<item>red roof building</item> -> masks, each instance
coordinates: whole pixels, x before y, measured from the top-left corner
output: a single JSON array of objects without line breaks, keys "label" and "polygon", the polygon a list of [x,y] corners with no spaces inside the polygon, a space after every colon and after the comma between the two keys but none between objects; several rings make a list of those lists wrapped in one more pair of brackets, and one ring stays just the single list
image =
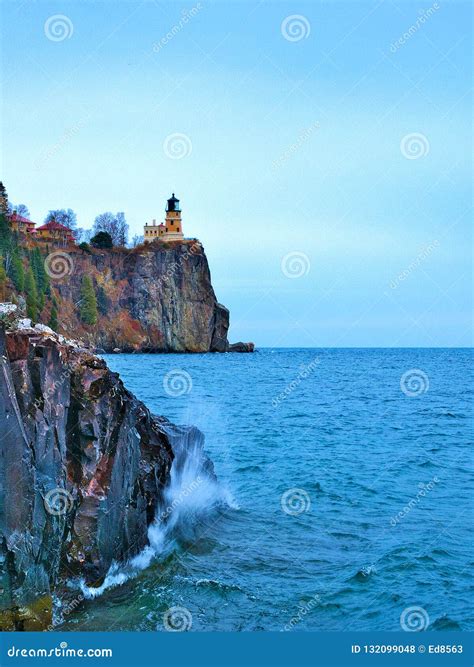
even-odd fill
[{"label": "red roof building", "polygon": [[19,215],[14,211],[8,218],[13,231],[24,233],[35,233],[35,223],[24,217]]},{"label": "red roof building", "polygon": [[53,220],[35,229],[36,231],[36,240],[50,242],[62,245],[64,246],[75,242],[74,234],[69,228]]}]

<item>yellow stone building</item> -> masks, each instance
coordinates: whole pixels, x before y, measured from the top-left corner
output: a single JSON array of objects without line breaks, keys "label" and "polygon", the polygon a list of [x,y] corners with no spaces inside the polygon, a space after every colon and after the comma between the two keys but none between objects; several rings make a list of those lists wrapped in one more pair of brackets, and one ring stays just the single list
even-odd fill
[{"label": "yellow stone building", "polygon": [[182,229],[181,211],[179,201],[173,193],[171,198],[167,200],[165,222],[157,225],[155,220],[150,224],[146,223],[144,227],[144,242],[150,242],[158,238],[164,241],[184,240]]}]

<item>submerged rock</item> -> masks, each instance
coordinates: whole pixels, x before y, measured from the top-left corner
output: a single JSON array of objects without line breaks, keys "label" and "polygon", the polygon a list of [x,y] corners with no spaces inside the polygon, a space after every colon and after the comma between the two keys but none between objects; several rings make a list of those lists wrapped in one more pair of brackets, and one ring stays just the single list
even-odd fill
[{"label": "submerged rock", "polygon": [[[6,329],[0,324],[0,587],[0,629],[38,629],[51,623],[52,597],[64,591],[67,581],[79,576],[89,586],[99,586],[113,561],[124,561],[136,555],[148,544],[147,531],[162,500],[174,456],[169,434],[173,429],[167,420],[152,415],[142,402],[127,390],[117,374],[110,371],[105,362],[80,345],[57,335],[47,327]],[[183,428],[183,438],[190,434]]]}]

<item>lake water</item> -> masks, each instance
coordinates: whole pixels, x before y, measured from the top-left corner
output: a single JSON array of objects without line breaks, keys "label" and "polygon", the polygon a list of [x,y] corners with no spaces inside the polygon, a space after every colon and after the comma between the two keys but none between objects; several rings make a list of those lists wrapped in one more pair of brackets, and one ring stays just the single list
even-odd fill
[{"label": "lake water", "polygon": [[472,421],[472,350],[415,349],[264,349],[252,354],[162,355],[106,355],[110,368],[119,372],[125,383],[152,411],[180,424],[196,424],[205,435],[205,449],[214,463],[220,489],[192,488],[179,511],[181,519],[192,517],[169,547],[144,560],[129,579],[123,577],[66,619],[63,630],[163,630],[172,607],[177,618],[171,621],[197,631],[216,630],[397,630],[401,628],[470,629],[474,627],[469,578],[472,561],[472,459],[470,448]]}]

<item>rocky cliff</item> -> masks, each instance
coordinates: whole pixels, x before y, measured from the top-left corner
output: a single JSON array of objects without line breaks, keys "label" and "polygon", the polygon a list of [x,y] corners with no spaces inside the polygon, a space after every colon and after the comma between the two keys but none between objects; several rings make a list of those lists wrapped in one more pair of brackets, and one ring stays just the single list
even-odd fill
[{"label": "rocky cliff", "polygon": [[[131,250],[117,248],[108,250],[70,248],[64,251],[58,250],[51,252],[46,259],[46,265],[53,290],[59,301],[59,331],[67,335],[78,337],[103,350],[166,352],[217,352],[234,351],[228,344],[229,311],[217,301],[212,285],[208,263],[203,247],[198,241],[163,243],[156,242]],[[85,274],[92,278],[98,298],[99,316],[97,324],[88,327],[80,318],[81,286]],[[249,351],[235,348],[235,351]]]},{"label": "rocky cliff", "polygon": [[[79,577],[89,586],[99,586],[113,561],[125,561],[140,552],[147,543],[147,530],[161,504],[177,445],[182,451],[197,429],[172,427],[166,419],[153,416],[124,386],[118,375],[110,371],[104,361],[39,324],[34,329],[23,326],[9,324],[10,331],[0,327],[0,629],[41,629],[51,624],[53,595],[63,595],[66,581]],[[148,264],[159,260],[152,255],[133,259],[139,265],[137,285],[142,285]],[[110,259],[97,257],[97,264],[106,276],[111,269]],[[187,339],[178,338],[184,346]]]}]

